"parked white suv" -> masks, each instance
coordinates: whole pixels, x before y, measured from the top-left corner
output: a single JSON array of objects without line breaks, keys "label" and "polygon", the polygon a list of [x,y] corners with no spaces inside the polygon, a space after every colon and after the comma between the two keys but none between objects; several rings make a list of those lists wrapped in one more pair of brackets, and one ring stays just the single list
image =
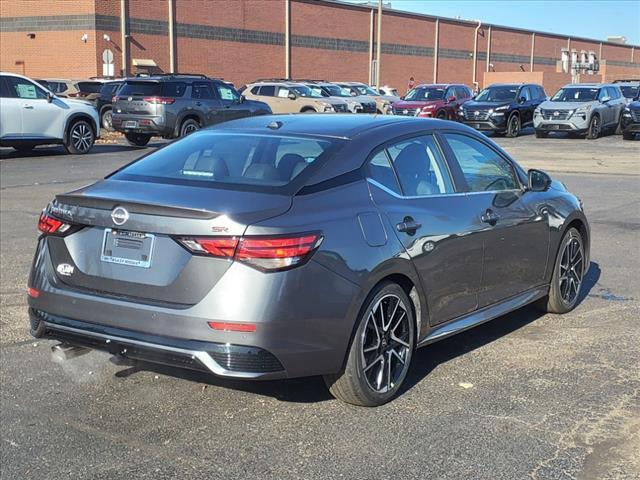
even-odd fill
[{"label": "parked white suv", "polygon": [[0,146],[12,147],[20,151],[28,152],[38,145],[51,144],[63,144],[69,154],[84,154],[90,151],[100,134],[98,114],[94,106],[84,101],[59,98],[36,82],[18,74],[0,72]]}]

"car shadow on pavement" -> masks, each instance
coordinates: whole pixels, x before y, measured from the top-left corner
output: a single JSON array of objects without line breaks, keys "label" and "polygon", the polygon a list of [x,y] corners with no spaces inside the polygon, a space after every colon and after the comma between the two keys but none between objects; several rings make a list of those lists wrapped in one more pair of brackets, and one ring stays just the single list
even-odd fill
[{"label": "car shadow on pavement", "polygon": [[[29,152],[22,152],[9,148],[0,148],[0,159],[4,160],[11,159],[21,159],[56,156],[65,156],[69,155],[63,146],[52,146],[36,148]],[[137,150],[144,151],[148,148],[154,148],[165,144],[166,142],[152,142],[144,147],[135,147],[122,144],[97,144],[86,154],[72,156],[79,159],[88,156],[99,154],[104,154],[115,153],[125,151]]]},{"label": "car shadow on pavement", "polygon": [[[411,367],[400,393],[402,395],[414,387],[439,365],[486,345],[519,329],[540,318],[545,314],[534,306],[527,306],[467,331],[417,350],[414,354]],[[203,373],[141,362],[134,362],[127,368],[116,373],[117,377],[126,378],[140,371],[146,371],[212,386],[231,389],[244,392],[271,397],[284,402],[297,403],[315,403],[333,399],[321,377],[312,377],[265,381],[243,381],[221,378]],[[599,279],[601,271],[597,263],[591,262],[590,267],[584,278],[579,301],[582,302]]]}]

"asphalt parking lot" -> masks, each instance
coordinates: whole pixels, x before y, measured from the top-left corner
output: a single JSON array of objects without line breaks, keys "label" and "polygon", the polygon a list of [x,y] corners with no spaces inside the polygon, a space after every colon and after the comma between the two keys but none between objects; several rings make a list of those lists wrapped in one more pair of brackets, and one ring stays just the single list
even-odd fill
[{"label": "asphalt parking lot", "polygon": [[0,148],[1,354],[0,469],[2,479],[220,478],[329,479],[640,479],[640,469],[640,171],[640,141],[630,142],[613,135],[594,141],[559,138],[537,139],[530,134],[516,139],[495,139],[527,167],[546,168],[583,199],[592,229],[592,255],[579,307],[565,316],[543,315],[529,307],[418,351],[401,397],[377,410],[352,407],[330,398],[320,378],[257,383],[233,382],[182,371],[146,365],[114,365],[105,354],[94,352],[61,365],[50,362],[50,341],[36,341],[28,335],[25,293],[27,276],[37,235],[36,223],[39,212],[54,195],[91,182],[154,147],[133,150],[120,144],[97,145],[88,156],[67,156],[62,148],[39,148],[29,157]]}]

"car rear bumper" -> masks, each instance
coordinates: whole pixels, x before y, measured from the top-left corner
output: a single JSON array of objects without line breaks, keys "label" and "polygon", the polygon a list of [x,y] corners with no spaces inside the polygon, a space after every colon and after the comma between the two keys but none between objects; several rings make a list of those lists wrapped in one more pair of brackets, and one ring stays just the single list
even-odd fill
[{"label": "car rear bumper", "polygon": [[112,125],[115,130],[124,133],[139,133],[165,136],[174,134],[174,126],[166,123],[165,116],[160,116],[121,114],[114,114],[112,116]]}]

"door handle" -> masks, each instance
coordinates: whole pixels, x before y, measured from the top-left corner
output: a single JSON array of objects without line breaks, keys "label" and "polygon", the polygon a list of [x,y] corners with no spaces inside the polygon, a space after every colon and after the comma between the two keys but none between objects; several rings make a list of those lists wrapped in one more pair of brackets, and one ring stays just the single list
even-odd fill
[{"label": "door handle", "polygon": [[24,105],[24,107],[22,108],[27,109],[34,109],[34,106],[30,105]]},{"label": "door handle", "polygon": [[423,226],[419,223],[415,222],[412,217],[406,216],[404,220],[396,225],[397,231],[405,233],[411,235],[416,234],[414,233]]},{"label": "door handle", "polygon": [[492,226],[496,225],[499,220],[500,217],[494,212],[490,209],[487,209],[484,214],[482,214],[480,218],[483,223],[486,223]]}]

